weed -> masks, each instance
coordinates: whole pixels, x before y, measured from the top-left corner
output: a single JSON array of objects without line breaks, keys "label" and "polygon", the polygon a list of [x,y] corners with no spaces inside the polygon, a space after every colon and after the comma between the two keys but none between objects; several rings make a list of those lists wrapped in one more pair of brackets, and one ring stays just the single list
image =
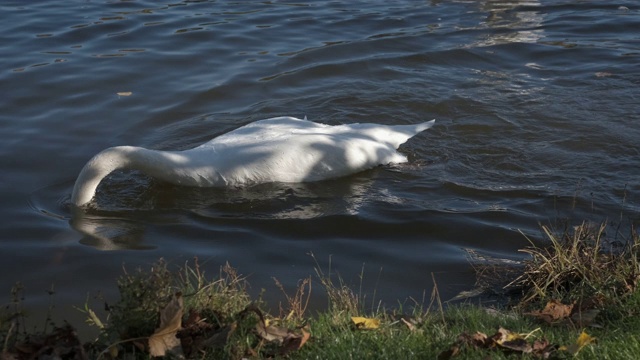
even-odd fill
[{"label": "weed", "polygon": [[568,301],[583,299],[597,300],[600,304],[615,302],[636,290],[640,277],[640,262],[638,256],[639,238],[634,232],[624,247],[617,249],[613,248],[606,235],[607,223],[598,226],[585,222],[571,230],[560,234],[555,233],[547,226],[541,227],[551,245],[544,247],[532,246],[521,251],[531,255],[531,259],[525,262],[523,273],[507,286],[522,286],[525,290],[524,297],[520,300],[521,304],[551,299],[562,299]]}]

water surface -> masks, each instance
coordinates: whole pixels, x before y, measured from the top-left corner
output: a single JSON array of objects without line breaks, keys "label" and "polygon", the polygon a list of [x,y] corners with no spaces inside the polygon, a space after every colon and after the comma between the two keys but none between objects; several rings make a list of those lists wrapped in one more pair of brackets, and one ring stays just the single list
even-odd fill
[{"label": "water surface", "polygon": [[[50,300],[47,292],[54,283],[54,299],[64,318],[82,317],[70,308],[99,291],[114,299],[116,276],[126,267],[146,266],[161,257],[180,265],[196,256],[211,275],[227,261],[247,275],[256,292],[265,287],[277,299],[271,276],[290,287],[313,272],[312,252],[324,268],[340,273],[347,283],[359,289],[361,271],[368,296],[395,305],[396,299],[417,298],[431,290],[433,273],[444,300],[474,285],[474,275],[466,257],[468,249],[499,258],[518,260],[524,256],[516,251],[529,243],[522,233],[539,239],[538,225],[569,217],[575,224],[585,219],[636,222],[640,211],[640,115],[640,9],[634,1],[522,1],[312,1],[304,2],[266,1],[5,1],[0,4],[0,94],[1,231],[0,240],[0,291],[7,291],[17,279],[25,283],[28,305],[45,310]],[[76,175],[91,156],[109,146],[132,145],[165,150],[188,149],[254,120],[287,114],[329,124],[364,122],[407,124],[437,118],[436,125],[400,147],[410,163],[381,167],[341,179],[309,184],[268,184],[241,189],[190,189],[170,185],[133,173],[116,173],[101,185],[96,200],[100,209],[74,214],[68,201]]]}]

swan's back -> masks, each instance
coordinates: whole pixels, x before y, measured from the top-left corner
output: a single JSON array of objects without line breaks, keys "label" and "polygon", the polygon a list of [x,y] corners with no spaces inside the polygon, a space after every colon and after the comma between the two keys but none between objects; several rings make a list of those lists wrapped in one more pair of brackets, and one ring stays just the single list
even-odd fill
[{"label": "swan's back", "polygon": [[373,140],[390,145],[397,149],[402,144],[415,135],[433,126],[435,120],[412,125],[387,125],[368,123],[361,123],[338,125],[333,126],[292,117],[277,117],[253,122],[214,139],[200,146],[205,148],[218,145],[227,145],[248,144],[267,140],[284,141],[293,137],[301,137],[319,135],[329,137]]},{"label": "swan's back", "polygon": [[215,167],[227,185],[241,185],[265,182],[302,182],[315,181],[344,176],[384,164],[407,162],[406,157],[395,150],[413,136],[433,125],[434,120],[415,125],[348,124],[332,126],[290,117],[278,117],[254,122],[218,137],[189,151],[196,158],[203,158],[202,165],[215,157]]}]

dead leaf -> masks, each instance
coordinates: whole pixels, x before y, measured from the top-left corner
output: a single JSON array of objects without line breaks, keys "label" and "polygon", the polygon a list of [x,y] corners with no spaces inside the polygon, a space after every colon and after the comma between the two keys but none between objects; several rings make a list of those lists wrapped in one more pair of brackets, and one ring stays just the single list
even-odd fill
[{"label": "dead leaf", "polygon": [[177,292],[167,306],[160,312],[160,325],[153,334],[149,337],[149,351],[152,356],[164,356],[168,352],[175,354],[181,354],[180,341],[176,336],[177,332],[181,328],[183,308],[183,301],[182,294]]},{"label": "dead leaf", "polygon": [[375,318],[355,317],[351,317],[351,319],[358,329],[375,329],[379,328],[380,324],[380,320]]},{"label": "dead leaf", "polygon": [[471,341],[472,344],[476,347],[483,347],[481,348],[487,347],[487,343],[488,339],[487,335],[481,332],[476,332],[475,334],[470,337]]},{"label": "dead leaf", "polygon": [[289,329],[273,325],[266,325],[266,323],[259,321],[256,325],[256,330],[259,336],[263,339],[269,342],[274,341],[278,342],[278,343],[282,344],[286,338],[291,334]]},{"label": "dead leaf", "polygon": [[497,345],[503,348],[518,352],[526,353],[530,353],[532,350],[531,346],[520,334],[512,332],[504,328],[500,327],[497,333],[491,337]]},{"label": "dead leaf", "polygon": [[579,336],[575,343],[568,346],[564,346],[559,349],[565,351],[566,351],[573,355],[575,355],[583,348],[587,345],[596,341],[596,338],[589,335],[585,332],[583,331]]},{"label": "dead leaf", "polygon": [[533,311],[529,313],[526,313],[526,315],[531,315],[550,324],[563,320],[569,317],[572,311],[574,304],[566,305],[557,300],[550,300],[542,311]]},{"label": "dead leaf", "polygon": [[283,356],[293,351],[299,350],[309,339],[311,335],[311,333],[301,329],[303,335],[299,336],[291,336],[286,339],[283,343],[280,349],[280,355]]},{"label": "dead leaf", "polygon": [[241,313],[253,312],[260,318],[254,329],[259,337],[268,342],[275,342],[282,346],[277,351],[280,355],[284,355],[290,352],[298,349],[307,342],[310,337],[310,333],[302,329],[302,334],[298,334],[291,330],[283,327],[272,325],[266,320],[261,310],[254,304],[249,304]]},{"label": "dead leaf", "polygon": [[406,318],[400,318],[400,319],[409,329],[409,330],[413,332],[417,330],[416,326],[411,322],[407,320],[404,319]]}]

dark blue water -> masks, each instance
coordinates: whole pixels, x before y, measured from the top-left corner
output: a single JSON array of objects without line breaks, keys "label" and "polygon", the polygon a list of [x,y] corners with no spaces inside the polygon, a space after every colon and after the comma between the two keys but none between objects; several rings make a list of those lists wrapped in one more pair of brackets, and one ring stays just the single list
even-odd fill
[{"label": "dark blue water", "polygon": [[[506,259],[523,259],[517,250],[529,244],[523,233],[539,240],[538,224],[569,218],[576,224],[586,219],[637,223],[640,211],[640,8],[635,1],[528,1],[317,1],[292,3],[277,1],[4,1],[0,3],[0,154],[0,217],[0,294],[18,280],[26,285],[27,306],[45,310],[50,299],[45,291],[55,286],[54,302],[65,318],[81,318],[70,305],[82,305],[87,294],[101,291],[112,298],[122,266],[143,268],[161,256],[178,265],[197,257],[212,276],[226,260],[247,276],[256,293],[263,287],[278,301],[272,275],[289,287],[315,271],[311,252],[327,271],[329,265],[358,290],[362,271],[365,291],[388,304],[431,291],[433,272],[444,300],[473,286],[475,279],[467,258],[467,249]],[[364,122],[407,124],[437,118],[436,126],[400,147],[410,160],[409,164],[385,166],[334,181],[304,184],[268,184],[242,189],[195,189],[173,186],[133,173],[118,173],[103,182],[96,197],[101,208],[84,213],[72,213],[69,200],[75,178],[87,160],[109,146],[132,145],[165,150],[188,149],[254,120],[283,115],[295,116],[329,124]]]}]

